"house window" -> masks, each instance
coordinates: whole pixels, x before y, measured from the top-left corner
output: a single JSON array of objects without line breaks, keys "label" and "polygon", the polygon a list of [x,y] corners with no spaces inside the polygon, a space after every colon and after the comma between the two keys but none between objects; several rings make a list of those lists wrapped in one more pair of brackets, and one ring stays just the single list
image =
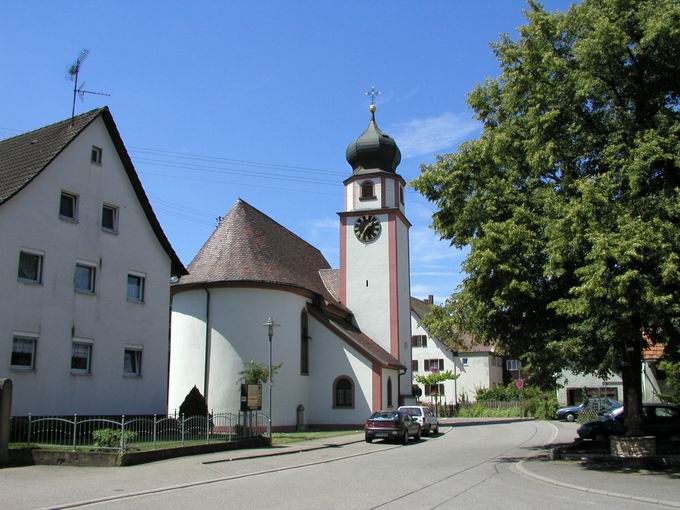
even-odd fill
[{"label": "house window", "polygon": [[101,225],[103,230],[111,232],[118,232],[118,208],[114,206],[106,204],[103,204],[102,209],[102,214]]},{"label": "house window", "polygon": [[413,372],[417,372],[418,370],[418,360],[412,360],[411,367]]},{"label": "house window", "polygon": [[96,146],[92,146],[91,153],[91,162],[96,164],[101,165],[102,161],[102,150],[101,148]]},{"label": "house window", "polygon": [[509,371],[518,371],[521,367],[521,363],[519,360],[515,360],[509,359],[510,360],[506,360],[506,369]]},{"label": "house window", "polygon": [[13,337],[10,365],[15,369],[32,370],[35,368],[35,359],[37,338],[35,337],[17,335]]},{"label": "house window", "polygon": [[393,406],[392,383],[392,379],[390,376],[387,381],[387,404],[388,408]]},{"label": "house window", "polygon": [[301,314],[301,352],[300,371],[301,375],[309,375],[309,346],[308,317],[307,313],[304,309]]},{"label": "house window", "polygon": [[427,347],[427,336],[425,335],[415,335],[413,336],[412,337],[412,346],[415,347]]},{"label": "house window", "polygon": [[349,377],[341,376],[334,381],[333,390],[334,399],[333,406],[336,408],[349,408],[354,407],[353,399],[354,395],[354,386],[352,381]]},{"label": "house window", "polygon": [[124,353],[124,375],[130,377],[141,377],[142,349],[136,348],[126,347]]},{"label": "house window", "polygon": [[424,371],[436,372],[444,370],[444,359],[430,359],[428,360],[424,360]]},{"label": "house window", "polygon": [[78,207],[78,199],[77,195],[62,191],[61,194],[60,199],[59,216],[63,219],[65,219],[73,221],[77,221]]},{"label": "house window", "polygon": [[71,368],[71,373],[84,374],[89,374],[91,371],[91,363],[92,345],[91,341],[85,341],[82,340],[78,341],[73,341],[72,345]]},{"label": "house window", "polygon": [[43,256],[39,254],[29,252],[21,251],[20,255],[18,271],[18,279],[27,282],[38,283],[42,283],[42,278]]},{"label": "house window", "polygon": [[360,199],[372,199],[376,198],[374,191],[374,185],[373,181],[368,180],[361,183],[360,188],[361,186],[361,192]]},{"label": "house window", "polygon": [[132,274],[128,274],[127,279],[127,296],[128,300],[139,302],[144,302],[144,290],[145,278],[142,276]]},{"label": "house window", "polygon": [[445,394],[444,389],[444,384],[431,384],[429,385],[425,385],[425,395],[428,396],[442,396]]},{"label": "house window", "polygon": [[461,358],[462,365],[465,367],[468,367],[469,365],[469,358],[465,357]]},{"label": "house window", "polygon": [[77,263],[75,268],[74,279],[74,287],[76,291],[87,293],[95,293],[95,286],[96,268],[93,266],[81,263]]}]

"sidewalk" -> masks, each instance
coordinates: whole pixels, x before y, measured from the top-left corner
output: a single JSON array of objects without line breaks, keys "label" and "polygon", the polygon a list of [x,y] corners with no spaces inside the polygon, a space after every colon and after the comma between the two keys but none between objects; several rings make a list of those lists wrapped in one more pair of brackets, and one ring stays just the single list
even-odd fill
[{"label": "sidewalk", "polygon": [[617,497],[629,500],[662,505],[674,508],[680,508],[680,473],[656,471],[623,469],[603,463],[586,464],[575,461],[551,461],[545,456],[535,456],[520,461],[517,465],[518,470],[524,475],[548,484],[580,491]]}]

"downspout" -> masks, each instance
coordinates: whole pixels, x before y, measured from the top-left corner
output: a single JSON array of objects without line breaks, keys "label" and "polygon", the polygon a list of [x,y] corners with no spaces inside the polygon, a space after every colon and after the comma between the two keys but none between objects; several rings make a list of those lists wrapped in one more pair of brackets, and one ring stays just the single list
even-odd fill
[{"label": "downspout", "polygon": [[208,395],[210,375],[210,365],[211,343],[211,334],[210,311],[210,293],[208,288],[204,286],[203,288],[206,293],[206,311],[205,318],[206,316],[205,327],[205,350],[204,373],[204,397],[207,405],[208,401]]},{"label": "downspout", "polygon": [[[398,402],[398,406],[406,404],[405,403],[405,401],[401,403],[402,396],[400,391],[401,385],[401,377],[406,374],[406,373],[408,369],[407,368],[403,366],[399,368],[398,376],[397,391],[398,399],[397,397]],[[412,383],[411,386],[412,388]]]}]

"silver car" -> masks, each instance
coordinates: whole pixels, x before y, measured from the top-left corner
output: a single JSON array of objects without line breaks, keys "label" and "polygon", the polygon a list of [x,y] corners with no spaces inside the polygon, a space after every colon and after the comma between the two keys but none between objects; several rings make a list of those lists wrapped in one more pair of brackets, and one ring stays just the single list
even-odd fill
[{"label": "silver car", "polygon": [[432,432],[438,435],[439,429],[439,424],[438,419],[431,411],[428,407],[422,406],[400,406],[397,410],[408,412],[412,417],[416,421],[420,424],[422,433],[428,435]]}]

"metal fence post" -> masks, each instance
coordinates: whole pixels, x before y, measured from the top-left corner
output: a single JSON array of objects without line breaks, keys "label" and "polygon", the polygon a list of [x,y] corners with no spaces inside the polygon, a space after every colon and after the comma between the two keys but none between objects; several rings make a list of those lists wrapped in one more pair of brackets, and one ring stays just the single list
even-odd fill
[{"label": "metal fence post", "polygon": [[121,415],[121,429],[120,448],[120,452],[123,453],[125,449],[125,415]]},{"label": "metal fence post", "polygon": [[182,414],[180,414],[181,426],[181,445],[184,446],[185,436],[185,422],[184,415]]},{"label": "metal fence post", "polygon": [[157,449],[157,416],[155,413],[153,416],[154,420],[153,429],[153,450]]},{"label": "metal fence post", "polygon": [[28,415],[28,424],[27,443],[29,447],[31,443],[32,427],[32,416],[30,412]]},{"label": "metal fence post", "polygon": [[208,414],[206,417],[206,442],[209,443],[210,441],[210,423],[212,415],[212,413],[208,413]]},{"label": "metal fence post", "polygon": [[77,445],[77,414],[74,414],[73,428],[73,432],[72,445],[75,452]]}]

